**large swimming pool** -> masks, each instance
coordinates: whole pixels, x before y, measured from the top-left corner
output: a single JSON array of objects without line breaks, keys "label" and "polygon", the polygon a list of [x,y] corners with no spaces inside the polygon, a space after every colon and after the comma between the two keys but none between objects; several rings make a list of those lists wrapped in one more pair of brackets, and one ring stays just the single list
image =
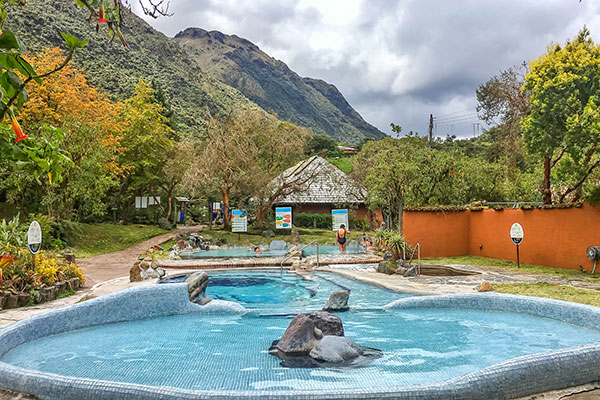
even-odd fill
[{"label": "large swimming pool", "polygon": [[[309,281],[293,274],[265,271],[210,272],[207,293],[212,298],[240,303],[250,311],[245,314],[206,315],[191,313],[94,326],[46,336],[17,346],[2,355],[0,361],[26,369],[72,377],[198,390],[236,391],[317,390],[356,390],[361,393],[392,387],[435,384],[448,381],[516,357],[600,342],[600,331],[594,329],[528,314],[472,308],[380,308],[384,305],[409,296],[345,278],[335,274],[318,272]],[[319,310],[332,291],[341,288],[350,289],[351,311],[339,314],[343,321],[346,335],[361,345],[383,350],[383,356],[368,366],[352,370],[285,368],[279,365],[280,360],[267,352],[272,341],[281,337],[292,318],[289,314]]]}]

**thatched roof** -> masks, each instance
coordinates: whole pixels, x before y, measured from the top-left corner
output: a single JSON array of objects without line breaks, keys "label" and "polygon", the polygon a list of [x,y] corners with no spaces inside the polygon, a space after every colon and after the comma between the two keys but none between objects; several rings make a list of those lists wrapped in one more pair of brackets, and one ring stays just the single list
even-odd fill
[{"label": "thatched roof", "polygon": [[341,170],[337,167],[321,157],[313,156],[284,171],[283,173],[273,180],[272,185],[280,185],[284,183],[301,182],[302,187],[298,190],[281,198],[276,201],[277,204],[297,204],[318,203],[351,204],[363,203],[366,196],[366,192]]}]

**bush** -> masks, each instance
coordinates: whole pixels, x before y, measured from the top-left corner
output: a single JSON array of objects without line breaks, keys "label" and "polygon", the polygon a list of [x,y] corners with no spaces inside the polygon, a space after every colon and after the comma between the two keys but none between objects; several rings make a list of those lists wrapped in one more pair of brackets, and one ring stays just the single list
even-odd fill
[{"label": "bush", "polygon": [[380,229],[376,231],[375,241],[376,239],[376,244],[380,250],[392,252],[394,260],[401,259],[406,252],[406,258],[410,258],[414,251],[412,246],[405,242],[405,238],[397,231],[384,229]]},{"label": "bush", "polygon": [[10,245],[17,246],[25,246],[27,242],[26,233],[26,228],[19,223],[19,213],[13,219],[8,222],[3,218],[0,222],[0,244]]},{"label": "bush", "polygon": [[353,223],[354,223],[355,228],[364,232],[369,230],[369,220],[367,216],[364,216],[366,217],[354,219]]},{"label": "bush", "polygon": [[330,214],[310,213],[299,213],[294,215],[293,220],[294,225],[298,227],[308,228],[331,229],[332,227],[332,218]]},{"label": "bush", "polygon": [[72,245],[82,233],[81,227],[78,223],[67,220],[57,220],[52,223],[52,234],[54,238],[63,242],[63,244]]}]

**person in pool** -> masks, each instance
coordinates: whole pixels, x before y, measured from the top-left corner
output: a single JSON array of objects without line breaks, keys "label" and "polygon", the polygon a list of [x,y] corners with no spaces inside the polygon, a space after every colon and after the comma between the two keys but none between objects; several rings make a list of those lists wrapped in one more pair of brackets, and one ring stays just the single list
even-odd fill
[{"label": "person in pool", "polygon": [[341,224],[339,229],[336,234],[336,242],[338,245],[340,250],[340,254],[345,254],[346,252],[347,238],[347,234],[351,233],[349,232],[351,231],[347,230],[344,224]]}]

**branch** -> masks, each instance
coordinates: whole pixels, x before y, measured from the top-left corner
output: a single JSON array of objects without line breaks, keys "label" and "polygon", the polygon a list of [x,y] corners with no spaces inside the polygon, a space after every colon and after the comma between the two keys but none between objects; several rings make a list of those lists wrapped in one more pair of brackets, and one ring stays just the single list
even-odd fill
[{"label": "branch", "polygon": [[566,148],[567,147],[563,147],[561,151],[557,157],[557,158],[552,161],[550,168],[553,168],[557,163],[563,156],[565,154]]},{"label": "branch", "polygon": [[592,164],[588,170],[578,182],[573,186],[569,188],[562,194],[561,195],[559,199],[559,203],[562,203],[567,195],[577,189],[584,183],[587,178],[600,163],[600,160],[598,160]]},{"label": "branch", "polygon": [[144,13],[149,16],[153,18],[157,18],[161,16],[172,16],[173,14],[168,12],[169,7],[171,2],[167,2],[165,6],[163,6],[164,0],[147,0],[150,6],[146,7],[143,2],[143,0],[138,0],[141,7]]}]

